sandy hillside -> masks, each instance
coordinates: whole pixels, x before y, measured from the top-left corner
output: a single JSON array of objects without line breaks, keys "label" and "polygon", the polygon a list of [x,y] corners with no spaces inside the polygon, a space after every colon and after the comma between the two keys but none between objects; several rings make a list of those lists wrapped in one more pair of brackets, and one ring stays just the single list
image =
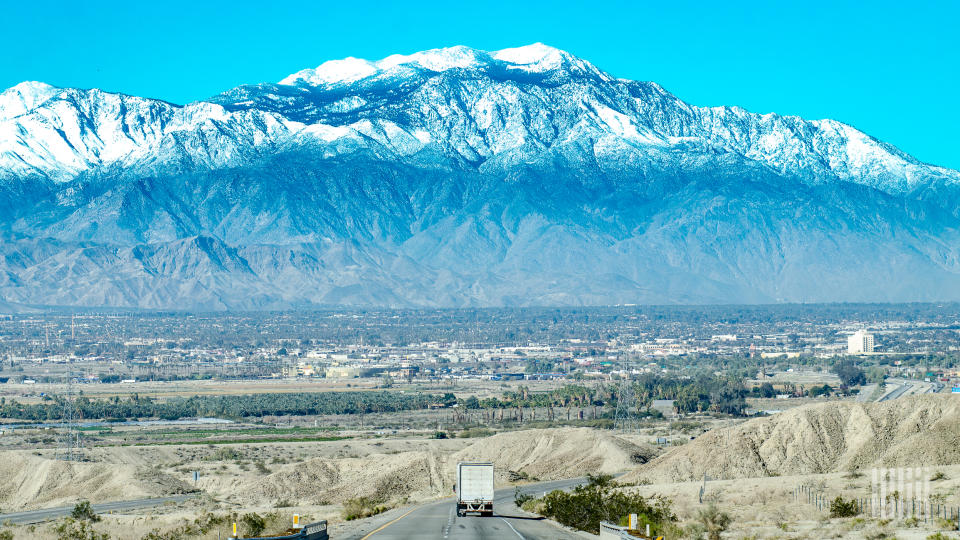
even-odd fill
[{"label": "sandy hillside", "polygon": [[412,500],[421,500],[452,494],[455,466],[458,461],[490,461],[495,463],[499,485],[508,482],[509,471],[521,472],[541,480],[568,478],[599,472],[612,473],[630,469],[638,463],[652,458],[654,450],[630,441],[611,433],[584,428],[560,428],[527,430],[502,433],[490,437],[473,439],[469,445],[457,451],[446,451],[434,441],[424,441],[409,451],[369,455],[358,458],[337,458],[320,457],[286,465],[268,476],[249,479],[218,488],[210,486],[209,490],[227,494],[234,500],[253,505],[272,504],[282,500],[305,504],[321,504],[328,501],[341,502],[348,498],[366,496],[382,501],[393,501],[406,497]]},{"label": "sandy hillside", "polygon": [[408,497],[413,500],[431,498],[441,495],[447,482],[442,473],[442,460],[437,452],[425,451],[417,451],[389,455],[339,459],[315,458],[299,463],[285,466],[278,471],[264,477],[248,479],[226,489],[232,500],[253,505],[271,504],[284,500],[304,504],[332,504],[341,503],[347,499],[363,496],[384,502]]},{"label": "sandy hillside", "polygon": [[522,472],[542,480],[551,480],[582,476],[588,473],[614,473],[630,469],[653,458],[656,452],[652,447],[635,442],[611,432],[594,430],[587,428],[559,428],[502,433],[479,441],[452,455],[452,462],[465,461],[491,461],[502,474],[512,471]]},{"label": "sandy hillside", "polygon": [[6,510],[19,510],[72,504],[81,499],[87,499],[96,502],[140,498],[180,493],[190,489],[185,484],[170,476],[154,469],[132,465],[118,465],[99,463],[70,462],[41,458],[21,452],[5,452],[0,460],[0,506]]},{"label": "sandy hillside", "polygon": [[876,465],[897,466],[928,466],[960,463],[960,398],[948,395],[922,395],[880,403],[831,402],[800,407],[769,417],[756,419],[737,425],[710,431],[689,444],[676,448],[625,476],[624,481],[648,480],[662,482],[696,480],[706,474],[713,478],[740,478],[779,475],[812,474],[859,469]]},{"label": "sandy hillside", "polygon": [[85,462],[65,462],[20,451],[3,452],[0,462],[0,509],[15,510],[70,505],[81,499],[99,502],[150,497],[194,490],[191,471],[199,471],[197,488],[217,499],[238,507],[275,508],[279,503],[312,506],[340,505],[347,499],[363,496],[385,503],[422,500],[451,495],[457,461],[490,461],[496,464],[498,485],[508,485],[512,471],[542,480],[576,477],[599,472],[611,473],[624,471],[652,458],[656,450],[609,431],[580,428],[556,428],[514,431],[473,439],[357,439],[308,443],[279,443],[224,445],[162,445],[158,446],[94,448],[84,450]]}]

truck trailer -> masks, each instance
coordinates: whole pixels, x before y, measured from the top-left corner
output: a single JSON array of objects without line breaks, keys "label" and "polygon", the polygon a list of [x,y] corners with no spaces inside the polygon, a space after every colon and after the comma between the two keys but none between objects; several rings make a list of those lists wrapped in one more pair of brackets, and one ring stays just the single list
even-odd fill
[{"label": "truck trailer", "polygon": [[468,513],[477,513],[482,516],[493,516],[494,486],[494,467],[492,463],[460,462],[457,466],[456,490],[457,494],[457,515],[462,516]]}]

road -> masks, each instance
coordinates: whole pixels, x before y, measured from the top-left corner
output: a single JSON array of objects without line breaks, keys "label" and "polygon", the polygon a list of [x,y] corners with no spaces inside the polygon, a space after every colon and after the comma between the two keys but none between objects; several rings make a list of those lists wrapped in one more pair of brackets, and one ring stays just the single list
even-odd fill
[{"label": "road", "polygon": [[898,388],[894,389],[877,400],[880,401],[885,401],[894,400],[902,396],[914,386],[910,383],[902,382]]},{"label": "road", "polygon": [[908,379],[890,378],[887,382],[888,387],[895,387],[877,400],[880,401],[886,401],[898,399],[905,396],[921,394],[935,393],[939,393],[944,390],[945,385],[939,381],[933,381],[931,382]]},{"label": "road", "polygon": [[[350,529],[343,527],[331,531],[331,538],[350,540],[394,540],[414,538],[428,540],[527,539],[572,540],[583,540],[586,536],[563,529],[547,521],[519,510],[514,504],[514,487],[495,490],[494,517],[469,516],[457,517],[455,503],[453,498],[388,513],[379,519],[371,519]],[[584,482],[584,478],[532,484],[521,487],[521,492],[538,496],[555,489],[569,489]]]},{"label": "road", "polygon": [[[168,502],[178,503],[197,496],[196,494],[187,494],[174,496],[103,503],[92,505],[94,511],[99,514],[163,505]],[[42,522],[69,515],[73,509],[73,506],[60,507],[5,514],[0,514],[0,524],[8,521],[13,524],[29,524]]]}]

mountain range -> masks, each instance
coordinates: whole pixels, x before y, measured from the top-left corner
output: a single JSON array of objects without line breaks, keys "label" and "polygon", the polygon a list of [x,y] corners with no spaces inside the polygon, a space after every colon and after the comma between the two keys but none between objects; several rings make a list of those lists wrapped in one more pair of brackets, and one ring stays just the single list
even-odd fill
[{"label": "mountain range", "polygon": [[699,107],[684,102],[655,83],[620,79],[562,50],[536,44],[493,52],[457,47],[393,56],[374,62],[352,58],[327,62],[272,83],[244,85],[187,106],[95,89],[62,88],[24,81],[0,94],[0,305],[119,307],[208,310],[309,308],[327,306],[489,306],[960,300],[960,172],[922,162],[841,122],[750,112],[737,107]]}]

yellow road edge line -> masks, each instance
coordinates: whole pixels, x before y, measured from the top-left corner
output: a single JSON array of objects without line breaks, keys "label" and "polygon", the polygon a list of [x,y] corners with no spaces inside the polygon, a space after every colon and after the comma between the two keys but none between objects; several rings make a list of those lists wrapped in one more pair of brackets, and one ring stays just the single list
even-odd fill
[{"label": "yellow road edge line", "polygon": [[396,518],[376,529],[372,531],[365,536],[360,539],[362,540],[366,540],[376,533],[381,531],[389,526],[402,519],[417,509],[416,507],[411,509],[402,515]]}]

